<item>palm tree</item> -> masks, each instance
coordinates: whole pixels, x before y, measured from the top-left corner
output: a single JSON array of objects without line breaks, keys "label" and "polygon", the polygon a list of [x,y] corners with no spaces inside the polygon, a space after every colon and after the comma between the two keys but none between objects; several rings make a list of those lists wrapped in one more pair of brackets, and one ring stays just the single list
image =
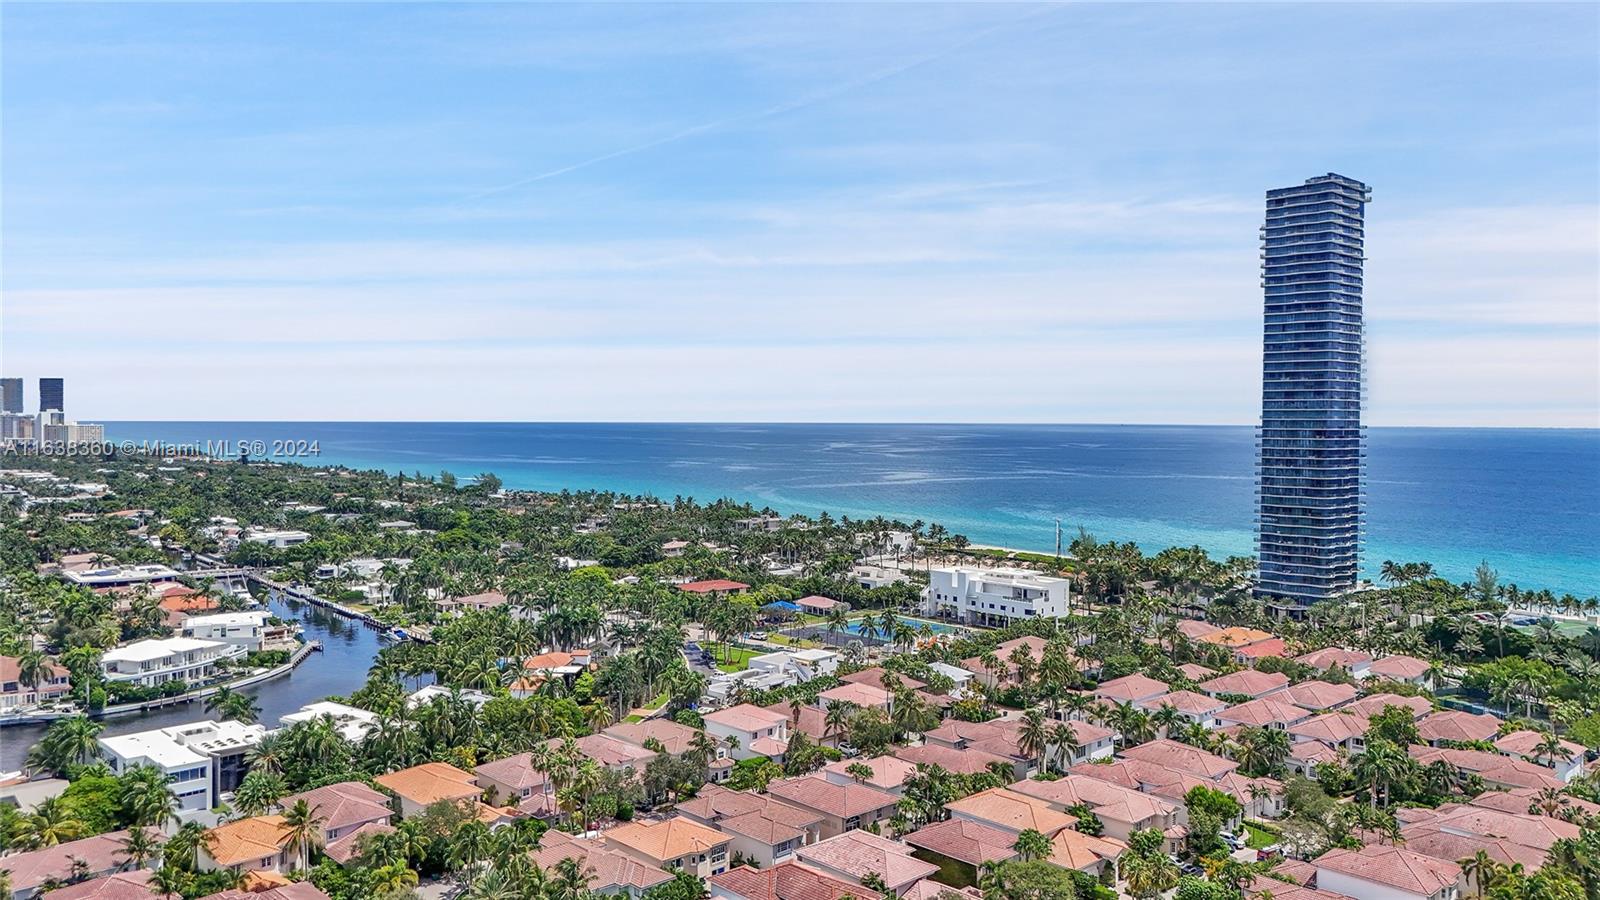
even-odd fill
[{"label": "palm tree", "polygon": [[156,856],[161,846],[153,830],[140,827],[136,827],[129,830],[127,837],[123,839],[120,852],[134,869],[143,869],[145,863]]},{"label": "palm tree", "polygon": [[1036,760],[1036,766],[1042,770],[1045,764],[1044,758],[1049,742],[1049,735],[1040,710],[1031,708],[1023,715],[1017,737],[1019,747],[1023,753]]},{"label": "palm tree", "polygon": [[1054,754],[1056,767],[1063,771],[1071,766],[1081,750],[1074,727],[1066,723],[1058,723],[1050,732],[1050,742],[1055,748]]},{"label": "palm tree", "polygon": [[1473,856],[1457,860],[1464,875],[1473,886],[1475,895],[1484,897],[1487,887],[1499,871],[1501,865],[1484,850],[1479,849]]},{"label": "palm tree", "polygon": [[162,827],[169,821],[177,822],[178,802],[170,787],[167,777],[162,771],[152,766],[140,766],[124,774],[122,790],[123,806],[130,820],[137,826]]},{"label": "palm tree", "polygon": [[322,824],[324,820],[319,811],[320,807],[313,806],[303,797],[283,812],[283,828],[286,840],[285,851],[295,854],[298,862],[297,868],[303,871],[309,869],[309,857],[313,850],[320,848],[323,833]]},{"label": "palm tree", "polygon": [[70,841],[82,836],[85,829],[84,823],[76,818],[70,804],[59,795],[37,803],[32,813],[26,816],[17,842],[30,849],[38,849],[56,846],[65,841]]},{"label": "palm tree", "polygon": [[190,873],[169,864],[163,866],[152,874],[148,883],[163,898],[181,897],[189,886],[192,877]]},{"label": "palm tree", "polygon": [[1021,861],[1027,862],[1046,858],[1051,852],[1051,841],[1036,829],[1028,828],[1020,832],[1013,846]]},{"label": "palm tree", "polygon": [[163,868],[172,867],[191,872],[197,868],[197,860],[199,849],[204,845],[206,830],[203,825],[194,821],[187,821],[182,823],[166,843],[163,849]]}]

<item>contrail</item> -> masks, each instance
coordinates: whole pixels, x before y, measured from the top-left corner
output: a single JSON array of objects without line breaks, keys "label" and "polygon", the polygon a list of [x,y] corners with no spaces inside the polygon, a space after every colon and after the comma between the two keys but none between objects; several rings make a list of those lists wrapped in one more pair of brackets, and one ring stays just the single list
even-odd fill
[{"label": "contrail", "polygon": [[653,140],[613,151],[584,160],[467,195],[464,200],[476,200],[563,175],[607,161],[635,154],[728,126],[757,121],[808,107],[878,83],[945,58],[995,33],[1018,25],[1053,11],[1057,5],[1051,4],[1016,19],[987,27],[937,52],[894,66],[769,107],[693,126]]}]

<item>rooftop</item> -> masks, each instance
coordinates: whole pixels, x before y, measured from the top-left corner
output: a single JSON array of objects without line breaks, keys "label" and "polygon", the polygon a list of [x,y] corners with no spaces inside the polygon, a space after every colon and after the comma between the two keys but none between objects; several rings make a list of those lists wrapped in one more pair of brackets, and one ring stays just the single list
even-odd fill
[{"label": "rooftop", "polygon": [[786,801],[839,818],[845,819],[894,806],[897,801],[896,796],[866,785],[858,784],[837,785],[830,782],[821,775],[804,776],[773,781],[768,785],[768,793]]},{"label": "rooftop", "polygon": [[682,816],[676,816],[664,821],[652,823],[632,822],[623,824],[604,832],[603,836],[608,845],[614,844],[631,849],[647,857],[665,864],[689,854],[710,853],[714,847],[731,842],[731,837],[715,829],[702,825]]},{"label": "rooftop", "polygon": [[1459,881],[1462,869],[1455,863],[1437,859],[1394,846],[1368,845],[1358,850],[1334,849],[1313,860],[1318,869],[1337,872],[1351,877],[1384,885],[1426,897]]},{"label": "rooftop", "polygon": [[860,830],[853,830],[796,850],[796,856],[801,862],[817,865],[845,874],[858,882],[869,874],[876,873],[892,892],[940,871],[937,866],[915,858],[907,845]]}]

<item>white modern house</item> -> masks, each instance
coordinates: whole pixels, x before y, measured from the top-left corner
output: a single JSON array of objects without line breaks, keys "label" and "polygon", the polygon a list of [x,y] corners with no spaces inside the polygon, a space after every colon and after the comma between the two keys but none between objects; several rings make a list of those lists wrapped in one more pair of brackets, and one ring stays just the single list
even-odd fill
[{"label": "white modern house", "polygon": [[804,649],[806,650],[778,651],[753,657],[748,660],[748,669],[778,673],[785,676],[787,684],[800,684],[822,676],[835,674],[838,666],[839,655],[834,651],[822,649]]},{"label": "white modern house", "polygon": [[331,701],[319,701],[308,704],[295,712],[282,715],[278,721],[285,728],[298,724],[317,720],[326,717],[332,720],[335,727],[346,740],[359,744],[377,726],[379,715],[367,710]]},{"label": "white modern house", "polygon": [[951,567],[930,570],[925,609],[926,615],[957,619],[968,624],[1002,627],[1015,621],[1066,615],[1070,588],[1070,580],[1021,569]]},{"label": "white modern house", "polygon": [[297,530],[282,530],[250,529],[244,534],[244,539],[251,542],[264,544],[276,548],[284,548],[297,545],[309,540],[311,536],[308,532]]},{"label": "white modern house", "polygon": [[247,770],[246,754],[266,736],[267,728],[257,724],[247,724],[231,721],[205,721],[143,732],[99,738],[98,742],[103,756],[114,773],[121,774],[138,766],[153,766],[165,774],[178,801],[180,812],[190,812],[209,809],[217,805],[223,794],[235,790]]},{"label": "white modern house", "polygon": [[181,624],[180,633],[181,637],[220,642],[241,648],[245,653],[261,651],[265,626],[270,614],[264,611],[247,611],[245,612],[221,613],[189,617]]},{"label": "white modern house", "polygon": [[197,639],[188,637],[142,640],[107,651],[101,658],[102,673],[107,680],[139,683],[146,686],[156,686],[176,679],[192,683],[203,681],[213,674],[219,662],[244,656],[245,651],[242,647],[222,641]]},{"label": "white modern house", "polygon": [[95,569],[64,570],[61,574],[63,578],[75,584],[93,588],[103,588],[126,587],[138,584],[148,584],[178,580],[179,573],[167,566],[158,564],[140,565],[113,565]]}]

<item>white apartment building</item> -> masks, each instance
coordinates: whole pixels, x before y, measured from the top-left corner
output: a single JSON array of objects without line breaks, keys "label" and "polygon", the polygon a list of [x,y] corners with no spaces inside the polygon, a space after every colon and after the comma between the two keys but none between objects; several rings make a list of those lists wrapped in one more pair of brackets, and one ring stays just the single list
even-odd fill
[{"label": "white apartment building", "polygon": [[217,641],[241,648],[245,652],[256,652],[262,649],[264,629],[271,614],[263,611],[248,611],[246,612],[222,613],[190,617],[183,622],[180,633],[182,637],[211,641]]},{"label": "white apartment building", "polygon": [[1014,621],[1066,615],[1070,586],[1070,580],[1021,569],[952,567],[931,570],[925,610],[927,615],[953,618],[968,624],[1002,627]]},{"label": "white apartment building", "polygon": [[305,531],[295,530],[277,530],[251,529],[245,533],[244,538],[248,541],[265,544],[275,548],[285,548],[302,543],[310,539],[311,535]]},{"label": "white apartment building", "polygon": [[247,770],[246,756],[268,733],[264,726],[233,721],[203,721],[190,724],[97,739],[102,754],[113,772],[120,774],[138,766],[153,766],[166,774],[182,813],[209,809],[219,804],[222,794],[234,791]]},{"label": "white apartment building", "polygon": [[172,680],[180,680],[191,683],[203,681],[214,673],[218,662],[241,657],[246,653],[241,647],[221,641],[174,637],[175,638],[141,640],[106,652],[101,659],[102,672],[106,679],[112,681],[130,681],[149,686],[156,686]]}]

